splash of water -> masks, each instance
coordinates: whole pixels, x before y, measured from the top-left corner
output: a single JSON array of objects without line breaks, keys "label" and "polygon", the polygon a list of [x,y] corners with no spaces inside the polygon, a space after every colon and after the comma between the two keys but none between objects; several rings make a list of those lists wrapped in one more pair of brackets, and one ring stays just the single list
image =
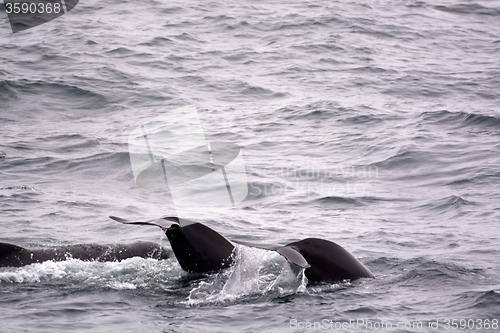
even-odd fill
[{"label": "splash of water", "polygon": [[252,248],[238,246],[235,251],[235,265],[229,269],[215,275],[213,279],[209,281],[203,281],[190,291],[187,303],[189,305],[199,305],[207,303],[227,303],[249,298],[266,299],[280,297],[306,291],[307,279],[302,268],[297,273],[284,258],[275,252]]}]

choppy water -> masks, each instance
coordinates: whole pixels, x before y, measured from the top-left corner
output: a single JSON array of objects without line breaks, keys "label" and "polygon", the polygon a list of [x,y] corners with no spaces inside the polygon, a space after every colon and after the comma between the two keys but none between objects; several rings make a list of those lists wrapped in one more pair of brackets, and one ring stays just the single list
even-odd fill
[{"label": "choppy water", "polygon": [[[417,327],[397,329],[397,323],[440,321],[440,330],[445,330],[445,319],[475,319],[475,323],[500,319],[499,219],[500,215],[500,3],[496,1],[254,1],[232,2],[178,1],[82,1],[71,12],[47,24],[13,35],[2,4],[0,11],[0,241],[31,247],[93,242],[102,243],[152,240],[169,244],[158,228],[123,226],[106,218],[110,215],[141,218],[168,215],[173,203],[163,194],[135,186],[127,150],[127,135],[139,124],[181,105],[196,104],[208,140],[231,141],[243,146],[250,194],[241,205],[204,222],[226,237],[284,243],[310,236],[331,240],[347,248],[376,275],[376,279],[312,286],[293,274],[285,261],[278,255],[255,249],[239,249],[236,267],[208,277],[191,276],[182,271],[176,260],[157,261],[135,258],[119,263],[49,262],[18,268],[0,268],[0,319],[2,332],[69,332],[303,331],[298,325],[333,320],[332,325],[359,320],[371,321],[375,328],[358,327],[358,331],[426,331]],[[377,328],[382,321],[394,327]]]}]

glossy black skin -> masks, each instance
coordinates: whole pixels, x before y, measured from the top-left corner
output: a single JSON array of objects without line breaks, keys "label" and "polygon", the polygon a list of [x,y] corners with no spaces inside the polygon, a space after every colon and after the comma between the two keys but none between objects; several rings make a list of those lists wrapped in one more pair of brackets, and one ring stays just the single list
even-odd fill
[{"label": "glossy black skin", "polygon": [[[181,226],[177,217],[167,217],[146,221],[132,221],[114,216],[109,217],[116,221],[124,224],[151,225],[161,227],[165,232],[170,242],[175,255],[182,268],[188,272],[199,273],[206,273],[217,272],[232,265],[234,261],[233,254],[234,246],[220,234],[208,227],[200,223],[193,223]],[[346,250],[337,244],[326,240],[314,238],[309,238],[283,246],[275,244],[262,244],[233,240],[237,243],[248,246],[277,251],[289,260],[294,268],[304,267],[306,276],[311,283],[320,282],[336,282],[348,279],[352,280],[360,278],[374,278],[373,274],[360,262]],[[296,251],[285,251],[287,247]]]},{"label": "glossy black skin", "polygon": [[294,248],[306,259],[310,266],[304,272],[310,283],[324,282],[328,281],[335,282],[346,280],[346,279],[353,280],[360,278],[373,278],[374,276],[368,269],[351,254],[346,250],[340,246],[330,241],[316,238],[308,238],[303,240],[291,243],[285,246]]},{"label": "glossy black skin", "polygon": [[178,224],[174,224],[167,229],[164,229],[172,247],[174,253],[179,263],[184,270],[195,273],[208,273],[220,271],[222,269],[229,267],[233,264],[234,260],[232,255],[234,246],[222,236],[210,228],[200,223],[194,223],[182,227]]},{"label": "glossy black skin", "polygon": [[27,249],[15,245],[4,243],[0,243],[0,267],[20,267],[34,263],[38,263],[51,260],[56,261],[63,261],[72,258],[87,261],[119,261],[134,257],[150,258],[157,259],[167,259],[170,255],[169,250],[156,243],[150,242],[136,242],[138,243],[126,244],[103,245],[91,244],[83,244],[63,246],[40,249]]}]

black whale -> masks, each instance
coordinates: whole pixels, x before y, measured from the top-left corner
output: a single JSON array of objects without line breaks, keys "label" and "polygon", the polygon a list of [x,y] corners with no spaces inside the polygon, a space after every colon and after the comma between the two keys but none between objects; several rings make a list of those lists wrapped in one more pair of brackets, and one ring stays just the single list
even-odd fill
[{"label": "black whale", "polygon": [[[233,254],[234,246],[220,234],[208,227],[200,223],[193,223],[181,226],[177,217],[167,217],[143,222],[129,221],[118,217],[110,216],[113,220],[127,224],[135,224],[159,226],[165,231],[177,259],[184,270],[195,273],[209,273],[219,271],[232,265],[234,261]],[[275,244],[262,244],[244,241],[232,240],[236,243],[278,252],[293,264],[305,269],[305,274],[310,282],[353,280],[360,278],[374,278],[373,274],[360,262],[346,250],[340,246],[327,240],[312,238],[308,238],[284,246]],[[17,267],[50,260],[61,261],[70,258],[84,260],[107,261],[118,261],[136,256],[145,258],[164,259],[168,258],[170,251],[158,244],[150,242],[140,242],[126,245],[122,244],[108,245],[87,244],[71,245],[40,249],[29,249],[6,243],[0,243],[0,267]]]},{"label": "black whale", "polygon": [[275,244],[263,244],[233,240],[235,242],[243,245],[276,251],[295,264],[301,267],[305,268],[305,274],[310,283],[329,281],[333,282],[347,280],[345,279],[354,280],[360,278],[373,278],[374,276],[370,271],[349,252],[337,244],[327,240],[315,238],[308,238],[303,240],[291,243],[284,246]]},{"label": "black whale", "polygon": [[39,249],[27,249],[16,245],[4,243],[0,243],[0,267],[19,267],[27,265],[51,260],[56,261],[62,261],[71,258],[87,261],[120,261],[132,257],[136,257],[159,259],[165,259],[169,257],[169,250],[156,243],[150,242],[136,242],[138,243],[126,244],[103,245],[91,244],[83,244],[62,246]]},{"label": "black whale", "polygon": [[[110,215],[113,220],[126,224],[152,225],[161,227],[165,232],[172,246],[174,253],[183,269],[190,272],[203,273],[215,272],[232,265],[234,261],[233,252],[234,246],[222,236],[215,231],[200,223],[194,223],[181,226],[177,217],[168,217],[147,221],[131,221]],[[277,251],[289,261],[296,265],[305,269],[305,274],[310,282],[354,280],[360,278],[374,278],[373,274],[349,252],[340,246],[327,240],[312,238],[308,238],[287,245],[263,244],[232,240],[236,243],[248,246]]]}]

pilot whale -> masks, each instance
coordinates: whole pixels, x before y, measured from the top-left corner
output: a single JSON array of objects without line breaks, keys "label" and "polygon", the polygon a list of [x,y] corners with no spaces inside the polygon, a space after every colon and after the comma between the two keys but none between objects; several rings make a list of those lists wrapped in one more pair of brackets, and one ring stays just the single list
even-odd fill
[{"label": "pilot whale", "polygon": [[16,245],[5,243],[0,243],[0,267],[19,267],[35,263],[39,263],[50,260],[55,261],[63,261],[72,258],[87,261],[119,261],[134,257],[150,258],[157,259],[167,259],[170,255],[170,251],[166,248],[158,244],[151,242],[137,242],[130,244],[117,244],[109,245],[87,244],[68,245],[38,249],[28,249]]},{"label": "pilot whale", "polygon": [[[114,216],[109,217],[114,220],[126,224],[152,225],[161,227],[165,232],[172,246],[173,251],[183,269],[189,272],[204,273],[216,272],[228,267],[234,263],[233,251],[234,247],[228,240],[212,229],[195,221],[182,227],[177,217],[167,217],[146,221],[132,221]],[[242,245],[275,251],[282,255],[292,264],[305,269],[305,274],[310,283],[331,281],[332,282],[362,278],[374,278],[373,274],[349,252],[340,246],[330,241],[316,238],[308,238],[303,240],[284,245],[255,243],[237,240],[232,241]]]}]

